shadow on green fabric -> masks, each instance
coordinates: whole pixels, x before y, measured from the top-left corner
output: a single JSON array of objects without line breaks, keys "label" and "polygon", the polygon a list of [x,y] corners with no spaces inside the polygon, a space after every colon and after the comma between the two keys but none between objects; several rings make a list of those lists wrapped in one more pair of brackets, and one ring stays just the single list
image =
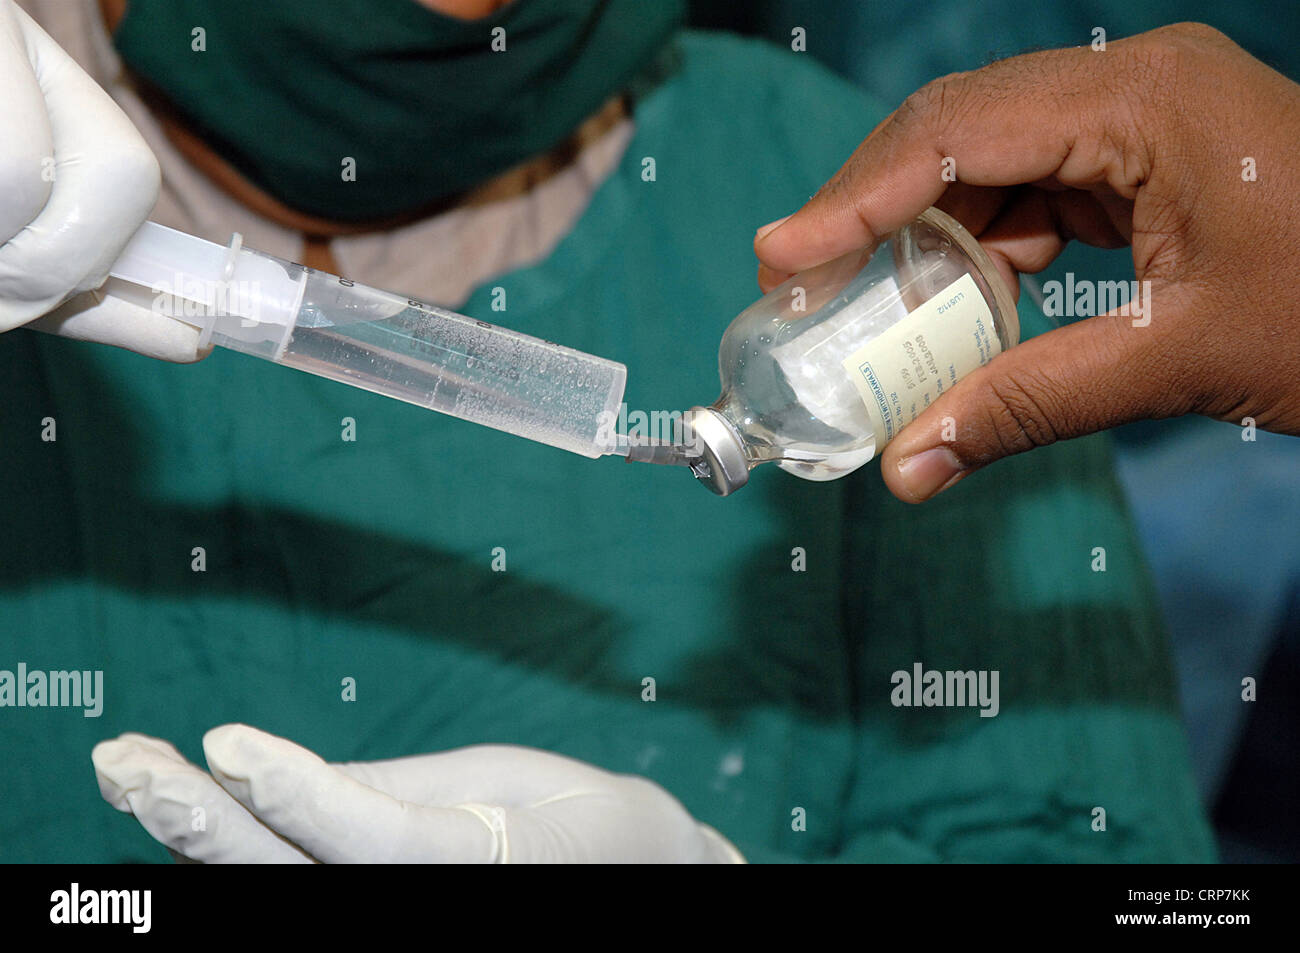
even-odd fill
[{"label": "shadow on green fabric", "polygon": [[[197,508],[157,499],[149,487],[147,460],[129,408],[77,349],[60,350],[61,373],[82,388],[84,405],[95,407],[93,438],[98,444],[95,500],[77,497],[52,455],[0,469],[0,488],[11,538],[25,543],[0,557],[0,589],[20,589],[60,579],[85,579],[149,597],[194,597],[193,566],[175,554],[190,552],[196,538],[212,540],[203,596],[301,607],[307,580],[313,580],[309,610],[316,617],[376,625],[413,638],[455,638],[475,652],[487,652],[508,663],[532,666],[589,689],[623,697],[629,682],[616,674],[608,652],[630,621],[614,609],[518,573],[494,573],[488,564],[360,524],[328,519],[254,499]],[[674,688],[674,698],[728,725],[746,708],[795,707],[804,715],[834,720],[845,712],[833,693],[800,691],[803,679],[788,679],[791,667],[773,662],[788,654],[789,629],[752,583],[773,560],[765,548],[729,570],[734,602],[755,607],[747,629],[694,656]],[[1071,643],[1044,644],[1039,633],[1060,621],[1060,610],[1020,611],[1018,621],[1003,625],[1001,642],[985,649],[1028,677],[1006,679],[1001,686],[1003,704],[1058,706],[1100,702],[1177,710],[1168,681],[1153,685],[1143,677],[1116,681],[1113,669],[1093,668],[1096,678],[1058,678]],[[49,513],[71,506],[114,507],[147,533],[150,553],[167,555],[144,564],[126,548],[119,559],[88,558],[75,521],[51,521]],[[866,641],[849,649],[872,680],[886,686],[896,668],[909,669],[916,646],[911,634],[899,638],[902,655],[888,649],[890,633],[861,618],[853,628],[866,633]],[[798,500],[823,489],[782,475],[759,489],[774,538],[793,536],[801,523]],[[926,741],[970,719],[961,709],[941,709],[920,723],[880,693],[864,704],[874,718],[893,719],[904,736]],[[926,506],[923,519],[950,537],[980,531],[981,514],[955,495]],[[970,668],[972,651],[960,631],[936,635],[926,650],[925,665],[942,670]],[[41,401],[37,393],[10,393],[4,403],[1,433],[33,432]],[[848,536],[849,578],[869,581],[879,559],[868,532]],[[1072,627],[1083,631],[1117,627],[1117,605],[1073,608]],[[539,607],[568,632],[563,650],[540,644],[534,632]],[[13,334],[0,341],[6,365],[35,359],[29,338]],[[432,611],[455,606],[455,627],[434,630],[420,624]],[[236,562],[224,562],[217,554],[222,539],[240,539]],[[869,512],[849,512],[847,526],[870,526]],[[60,417],[58,424],[66,432],[78,422]],[[1079,474],[1079,489],[1089,490],[1088,474]],[[30,377],[5,374],[12,385]],[[912,551],[908,559],[923,562],[928,557]],[[849,479],[878,479],[869,471]],[[1044,650],[1062,656],[1045,662]]]}]

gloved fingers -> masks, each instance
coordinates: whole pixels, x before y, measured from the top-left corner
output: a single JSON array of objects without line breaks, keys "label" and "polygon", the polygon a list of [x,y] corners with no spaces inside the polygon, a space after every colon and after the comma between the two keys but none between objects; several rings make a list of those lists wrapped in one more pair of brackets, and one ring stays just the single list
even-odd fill
[{"label": "gloved fingers", "polygon": [[133,814],[147,832],[176,855],[203,863],[310,863],[312,859],[263,825],[201,769],[187,761],[174,746],[163,740],[132,733],[96,745],[91,754],[102,797],[118,810]]},{"label": "gloved fingers", "polygon": [[211,353],[211,346],[199,350],[199,329],[117,297],[97,291],[79,293],[49,314],[29,322],[28,327],[68,338],[113,345],[153,358],[180,363],[187,363],[199,360]]},{"label": "gloved fingers", "polygon": [[586,763],[540,750],[504,745],[481,745],[436,754],[373,762],[344,763],[333,766],[354,779],[405,801],[433,805],[471,804],[499,836],[501,862],[650,862],[721,863],[744,862],[738,851],[716,831],[695,821],[680,803],[659,785],[641,777],[613,774]]},{"label": "gloved fingers", "polygon": [[111,99],[25,12],[12,10],[25,39],[31,66],[44,97],[53,150],[28,170],[13,171],[30,182],[52,170],[48,197],[39,213],[0,246],[0,330],[6,330],[50,311],[73,293],[98,287],[106,279],[109,267],[151,211],[158,195],[160,176],[157,160],[130,121]]},{"label": "gloved fingers", "polygon": [[0,88],[5,92],[0,98],[0,132],[5,146],[0,152],[0,243],[9,240],[38,215],[48,199],[52,184],[42,173],[44,159],[54,154],[53,139],[44,96],[32,67],[27,44],[18,16],[21,11],[6,0],[0,0]]},{"label": "gloved fingers", "polygon": [[492,828],[490,809],[475,805],[433,807],[400,800],[349,776],[303,747],[245,725],[231,724],[212,729],[204,736],[204,748],[210,771],[219,784],[263,823],[324,863],[438,862],[491,862],[497,858],[498,838]]},{"label": "gloved fingers", "polygon": [[403,801],[427,805],[442,806],[472,802],[512,807],[525,807],[576,789],[607,787],[616,776],[583,762],[541,750],[511,745],[477,745],[444,752],[381,761],[340,763],[333,766],[351,778]]}]

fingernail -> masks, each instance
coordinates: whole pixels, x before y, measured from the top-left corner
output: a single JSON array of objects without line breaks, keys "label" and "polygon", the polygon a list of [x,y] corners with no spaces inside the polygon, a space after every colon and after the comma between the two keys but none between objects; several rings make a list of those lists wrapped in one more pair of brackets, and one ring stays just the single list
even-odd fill
[{"label": "fingernail", "polygon": [[904,458],[898,465],[898,470],[904,490],[918,501],[927,499],[941,491],[961,475],[964,469],[955,454],[948,447],[938,447]]},{"label": "fingernail", "polygon": [[793,216],[793,212],[792,214],[771,222],[763,226],[757,230],[755,241],[761,241]]}]

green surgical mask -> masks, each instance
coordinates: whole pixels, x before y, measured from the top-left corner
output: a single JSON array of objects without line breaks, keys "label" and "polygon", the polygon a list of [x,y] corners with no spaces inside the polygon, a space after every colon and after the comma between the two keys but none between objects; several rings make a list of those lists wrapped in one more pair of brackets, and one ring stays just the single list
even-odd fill
[{"label": "green surgical mask", "polygon": [[488,18],[466,22],[434,12],[411,0],[131,0],[113,39],[125,63],[164,95],[192,129],[253,183],[293,209],[336,222],[366,222],[408,214],[461,191],[559,143],[633,77],[663,45],[682,16],[682,0],[518,0]]}]

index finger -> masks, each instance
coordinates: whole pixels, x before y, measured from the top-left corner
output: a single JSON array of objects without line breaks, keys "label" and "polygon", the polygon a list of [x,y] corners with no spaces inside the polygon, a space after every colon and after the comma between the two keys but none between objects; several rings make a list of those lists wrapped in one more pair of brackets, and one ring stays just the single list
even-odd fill
[{"label": "index finger", "polygon": [[311,751],[282,738],[243,725],[231,724],[212,729],[204,736],[204,750],[214,780],[267,827],[322,863],[360,863],[489,862],[499,853],[499,839],[490,819],[479,806],[470,804],[447,808],[408,803],[370,787],[328,764]]},{"label": "index finger", "polygon": [[982,68],[937,79],[912,95],[867,137],[833,178],[799,211],[774,228],[760,229],[754,248],[763,265],[775,273],[793,273],[873,243],[908,223],[939,199],[952,181],[978,186],[1004,187],[1053,180],[1072,188],[1104,184],[1132,199],[1151,166],[1133,119],[1135,105],[1119,78],[1130,69],[1124,40],[1101,52],[1087,47],[1024,54]]}]

